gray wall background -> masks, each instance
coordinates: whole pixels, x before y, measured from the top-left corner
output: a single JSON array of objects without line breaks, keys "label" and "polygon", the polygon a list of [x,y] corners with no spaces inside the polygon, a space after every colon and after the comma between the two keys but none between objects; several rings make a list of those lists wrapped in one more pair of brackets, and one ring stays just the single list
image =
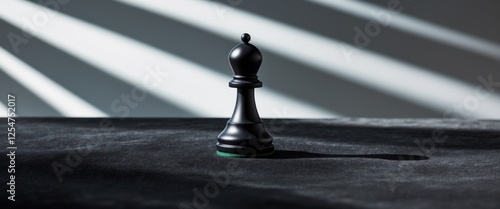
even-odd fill
[{"label": "gray wall background", "polygon": [[[443,117],[444,111],[434,110],[392,95],[317,70],[298,62],[271,52],[265,52],[265,69],[287,69],[287,73],[271,70],[260,71],[259,78],[265,82],[265,87],[296,99],[305,101],[349,117]],[[230,73],[226,60],[228,50],[238,43],[186,24],[137,8],[122,3],[110,1],[73,0],[58,10],[63,13],[116,32],[177,55],[198,64],[219,70],[224,73]],[[473,85],[481,84],[476,77],[492,75],[494,81],[500,81],[500,55],[486,56],[428,39],[390,27],[384,27],[381,33],[364,49],[400,60]],[[53,80],[111,116],[121,115],[109,110],[110,99],[130,90],[132,86],[97,69],[35,37],[20,53],[14,53],[5,35],[12,31],[23,32],[20,28],[0,19],[0,46]],[[368,20],[343,11],[305,1],[287,0],[249,0],[238,2],[237,6],[231,1],[219,1],[236,9],[246,11],[350,44],[353,44],[354,27],[365,25]],[[400,0],[404,8],[403,14],[500,44],[500,2],[495,0],[444,0],[434,1],[430,0],[412,1]],[[0,70],[0,95],[5,95],[9,92],[15,92],[18,96],[21,116],[63,116],[59,112]],[[151,95],[141,106],[130,113],[130,117],[197,117],[197,115]],[[384,7],[388,0],[369,0],[363,2]],[[61,71],[60,69],[71,69],[70,73]],[[500,86],[494,94],[500,96]],[[173,5],[177,1],[167,1]]]}]

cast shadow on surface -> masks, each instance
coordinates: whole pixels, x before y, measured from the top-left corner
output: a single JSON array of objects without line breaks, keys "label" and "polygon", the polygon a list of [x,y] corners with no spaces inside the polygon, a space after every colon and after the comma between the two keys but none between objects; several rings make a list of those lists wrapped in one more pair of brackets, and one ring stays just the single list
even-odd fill
[{"label": "cast shadow on surface", "polygon": [[[29,153],[30,157],[20,161],[23,167],[35,168],[23,173],[22,176],[27,179],[31,179],[30,187],[35,189],[20,192],[26,199],[16,204],[22,208],[70,208],[75,209],[96,208],[194,208],[192,207],[181,207],[180,204],[192,206],[192,200],[197,196],[194,190],[214,181],[212,176],[208,175],[205,169],[186,175],[185,171],[189,170],[189,167],[168,171],[161,168],[145,167],[138,169],[130,164],[123,166],[116,166],[108,160],[104,165],[98,162],[101,153],[95,152],[87,157],[79,166],[75,168],[75,173],[64,175],[64,182],[58,182],[50,165],[54,159],[64,159],[67,153],[61,151],[56,153],[46,153],[45,157],[37,157],[40,153]],[[236,205],[243,209],[252,209],[265,206],[271,208],[325,208],[342,208],[353,209],[358,207],[349,203],[327,201],[298,194],[287,189],[269,188],[261,188],[232,177],[230,184],[205,202],[207,208],[227,208],[227,205]],[[214,163],[214,171],[221,172],[224,167]],[[117,155],[111,155],[115,160],[122,157]],[[37,188],[46,188],[49,192],[42,191]],[[0,165],[4,166],[6,161],[1,161]],[[169,158],[174,162],[179,159]],[[296,185],[292,180],[289,185]]]},{"label": "cast shadow on surface", "polygon": [[426,160],[430,159],[429,157],[417,155],[397,154],[329,154],[313,153],[301,151],[277,150],[275,150],[273,155],[265,158],[270,159],[291,159],[322,158],[359,158],[380,159],[384,160],[405,161],[415,161]]}]

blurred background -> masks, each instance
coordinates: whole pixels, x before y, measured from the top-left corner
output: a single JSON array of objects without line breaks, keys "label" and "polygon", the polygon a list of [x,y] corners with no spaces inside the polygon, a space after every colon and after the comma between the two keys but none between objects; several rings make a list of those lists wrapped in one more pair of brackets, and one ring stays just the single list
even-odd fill
[{"label": "blurred background", "polygon": [[333,117],[442,118],[500,119],[500,1],[492,0],[473,1],[459,0],[405,0],[331,1],[249,0],[192,1],[130,0],[106,1],[98,0],[37,0],[29,1],[5,0],[0,8],[0,114],[6,115],[7,93],[16,96],[16,111],[19,116],[42,117],[230,117],[235,103],[236,90],[228,87],[232,74],[226,57],[233,46],[239,44],[241,33],[249,33],[252,37],[251,43],[260,49],[263,55],[263,61],[258,77],[264,84],[263,88],[256,89],[256,99],[260,116],[266,118],[329,118]]}]

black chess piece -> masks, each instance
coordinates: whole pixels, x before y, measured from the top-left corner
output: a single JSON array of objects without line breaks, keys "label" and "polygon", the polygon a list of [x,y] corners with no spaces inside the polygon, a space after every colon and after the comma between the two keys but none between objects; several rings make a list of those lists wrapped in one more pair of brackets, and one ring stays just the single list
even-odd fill
[{"label": "black chess piece", "polygon": [[217,149],[217,154],[221,156],[232,157],[258,157],[271,155],[274,151],[273,140],[272,136],[268,133],[259,115],[255,104],[254,93],[254,88],[262,87],[262,83],[258,78],[257,73],[262,61],[262,54],[255,46],[249,43],[251,38],[249,34],[245,33],[240,37],[243,42],[233,48],[229,55],[229,61],[234,74],[233,79],[229,82],[229,86],[233,88],[237,88],[237,99],[234,111],[225,128],[218,136],[218,141],[216,145]]}]

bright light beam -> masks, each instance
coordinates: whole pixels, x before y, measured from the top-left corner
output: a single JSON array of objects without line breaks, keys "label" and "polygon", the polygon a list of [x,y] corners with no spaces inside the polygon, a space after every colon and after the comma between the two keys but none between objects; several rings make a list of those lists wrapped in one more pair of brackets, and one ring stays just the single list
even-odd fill
[{"label": "bright light beam", "polygon": [[5,106],[2,102],[1,100],[0,103],[0,117],[7,117],[7,106]]},{"label": "bright light beam", "polygon": [[[388,22],[388,27],[391,27],[443,43],[460,48],[467,51],[471,51],[500,61],[500,45],[496,43],[479,38],[454,30],[406,15],[400,13],[398,14],[390,15],[390,22]],[[312,0],[312,2],[325,6],[340,10],[362,18],[373,19],[372,13],[377,12],[384,11],[388,12],[387,9],[361,1],[333,0]]]},{"label": "bright light beam", "polygon": [[0,47],[0,66],[6,74],[10,75],[11,77],[36,95],[41,99],[63,115],[70,117],[105,117],[108,115],[101,111],[64,88],[22,61],[18,59],[4,49]]},{"label": "bright light beam", "polygon": [[[234,107],[236,91],[228,87],[229,76],[224,76],[212,70],[127,37],[88,23],[64,14],[54,12],[38,5],[24,1],[7,1],[0,10],[0,17],[20,28],[24,28],[23,16],[29,18],[35,14],[42,12],[46,13],[51,19],[46,26],[40,28],[35,36],[97,68],[132,85],[145,89],[144,80],[150,73],[146,72],[149,65],[167,69],[169,75],[165,77],[158,76],[148,81],[150,83],[155,80],[162,81],[160,86],[148,92],[200,116],[209,117],[228,117]],[[265,89],[256,90],[258,107],[262,117],[305,117],[318,118],[333,117],[337,114]]]},{"label": "bright light beam", "polygon": [[[349,63],[345,60],[342,51],[342,47],[348,51],[357,51],[355,47],[347,46],[337,41],[294,27],[214,2],[202,1],[177,1],[173,3],[166,1],[144,1],[118,0],[125,3],[199,28],[224,37],[238,41],[239,35],[243,32],[248,32],[254,37],[251,41],[260,47],[334,75],[339,76],[352,81],[396,96],[435,110],[445,112],[469,96],[474,94],[474,87],[468,84],[392,58],[367,51],[356,54],[356,59]],[[471,113],[471,117],[488,118],[500,118],[500,98],[495,95],[486,100],[481,101],[481,108]]]}]

